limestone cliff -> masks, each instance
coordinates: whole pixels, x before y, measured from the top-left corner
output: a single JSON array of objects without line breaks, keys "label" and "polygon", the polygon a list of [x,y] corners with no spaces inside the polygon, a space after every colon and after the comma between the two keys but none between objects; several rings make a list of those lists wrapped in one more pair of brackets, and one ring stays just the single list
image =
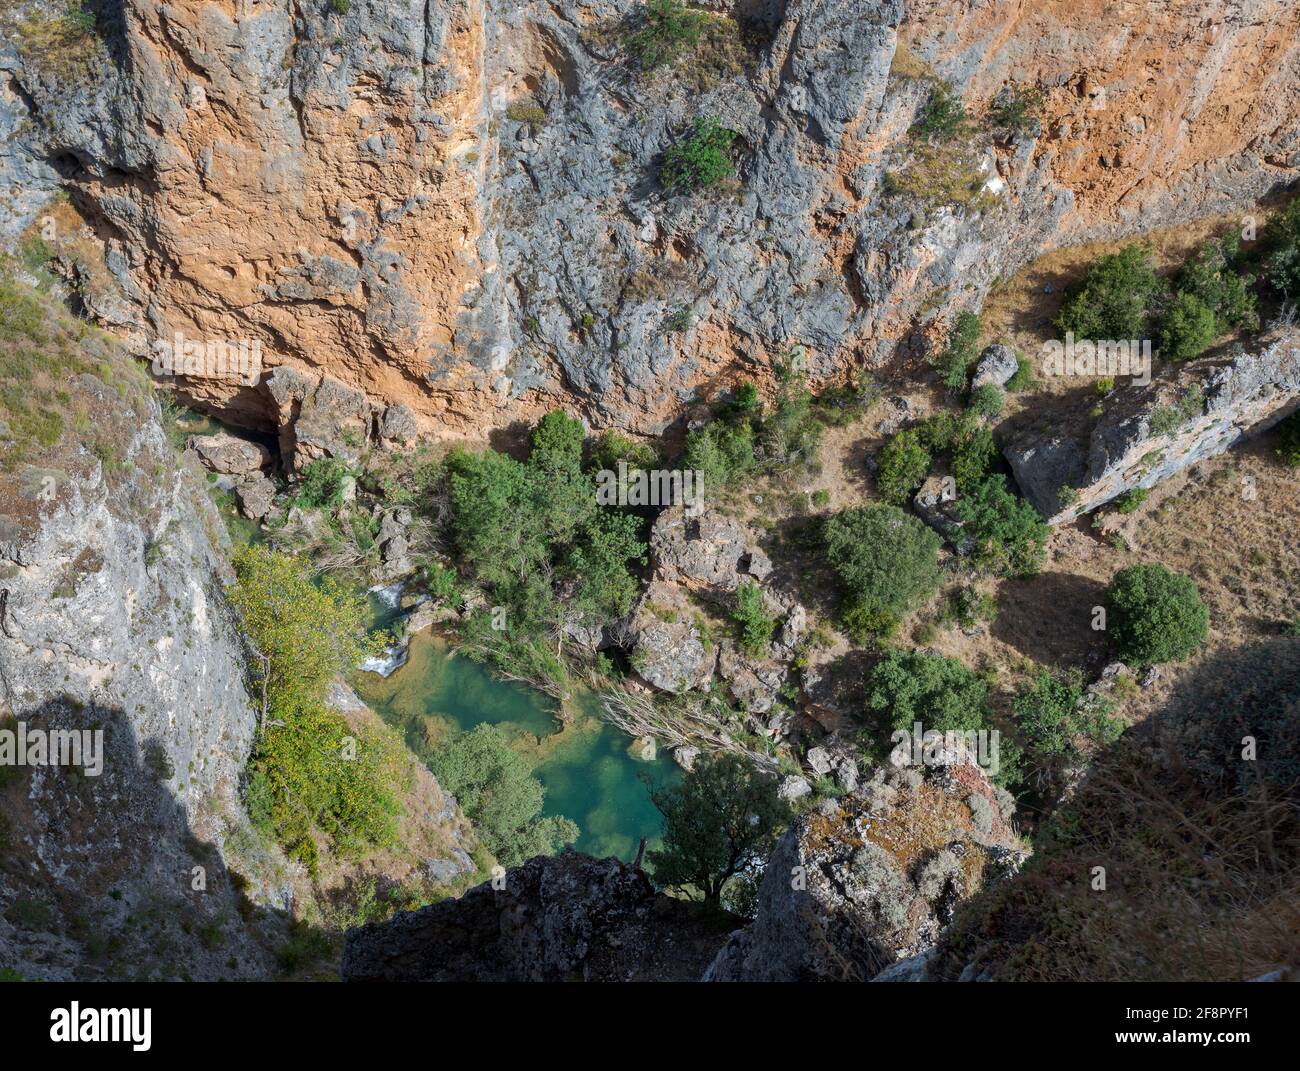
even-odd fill
[{"label": "limestone cliff", "polygon": [[[643,11],[634,0],[501,3],[490,0],[354,0],[345,9],[288,0],[144,2],[108,6],[75,64],[57,63],[38,42],[56,7],[45,0],[23,0],[0,56],[0,123],[11,135],[0,161],[22,188],[2,209],[5,233],[16,233],[56,187],[69,189],[103,247],[125,301],[116,317],[141,351],[172,337],[259,341],[266,363],[329,376],[381,403],[405,402],[426,428],[470,437],[563,403],[595,423],[657,433],[676,419],[688,398],[744,376],[766,381],[772,362],[798,344],[814,380],[841,379],[853,366],[903,366],[923,349],[927,327],[953,304],[978,303],[990,283],[1044,248],[1085,237],[1124,233],[1236,207],[1295,180],[1300,159],[1300,11],[1284,0],[1174,2],[889,0],[720,5],[701,45],[654,73],[635,69],[624,43]],[[1041,116],[1013,131],[982,122],[941,160],[917,150],[907,131],[938,80],[950,82],[976,117],[1009,92],[1040,96]],[[661,156],[699,115],[713,115],[738,133],[737,179],[711,195],[671,196],[655,180]],[[181,382],[186,395],[246,423],[271,428],[283,417],[265,386],[194,376]]]}]

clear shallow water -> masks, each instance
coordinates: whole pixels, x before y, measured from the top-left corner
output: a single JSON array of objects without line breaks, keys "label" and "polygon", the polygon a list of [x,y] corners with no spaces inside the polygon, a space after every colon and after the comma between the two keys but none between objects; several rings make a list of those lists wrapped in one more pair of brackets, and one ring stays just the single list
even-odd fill
[{"label": "clear shallow water", "polygon": [[386,679],[370,673],[358,675],[358,693],[391,725],[399,729],[414,752],[424,760],[454,732],[468,730],[484,722],[501,726],[511,733],[512,744],[527,758],[546,789],[545,815],[565,814],[582,830],[575,848],[598,857],[614,855],[630,862],[642,836],[654,846],[661,830],[661,817],[651,801],[649,788],[680,779],[680,771],[666,754],[649,763],[632,757],[632,741],[602,719],[594,697],[585,693],[572,704],[573,721],[563,727],[554,714],[557,705],[545,695],[514,682],[499,680],[482,664],[453,655],[446,641],[425,631],[412,639],[407,663]]}]

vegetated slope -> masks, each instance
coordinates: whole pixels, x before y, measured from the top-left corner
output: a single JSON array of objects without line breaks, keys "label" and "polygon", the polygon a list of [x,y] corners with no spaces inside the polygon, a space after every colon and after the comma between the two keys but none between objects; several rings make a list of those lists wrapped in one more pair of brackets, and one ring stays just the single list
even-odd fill
[{"label": "vegetated slope", "polygon": [[932,976],[953,980],[962,973],[1011,980],[1245,980],[1300,961],[1300,639],[1285,637],[1215,654],[1182,679],[1165,707],[1096,759],[1078,790],[1059,807],[1039,837],[1036,855],[1018,877],[990,889],[959,912],[931,969]]}]

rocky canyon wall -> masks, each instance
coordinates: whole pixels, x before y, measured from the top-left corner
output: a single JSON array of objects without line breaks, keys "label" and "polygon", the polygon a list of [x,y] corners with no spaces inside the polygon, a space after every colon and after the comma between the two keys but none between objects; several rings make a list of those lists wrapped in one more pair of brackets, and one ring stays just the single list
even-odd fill
[{"label": "rocky canyon wall", "polygon": [[[117,326],[143,355],[160,339],[257,341],[263,360],[260,381],[182,375],[182,394],[241,423],[272,429],[282,417],[264,380],[274,365],[337,380],[379,405],[404,403],[424,431],[474,438],[560,403],[595,425],[658,434],[679,417],[689,400],[747,377],[770,384],[773,366],[797,346],[814,381],[842,381],[854,368],[903,369],[924,351],[927,330],[956,305],[977,305],[990,284],[1047,247],[1248,206],[1300,174],[1300,11],[1284,0],[932,2],[841,0],[719,6],[703,44],[651,74],[635,70],[624,47],[636,0],[503,3],[486,0],[354,0],[341,15],[331,5],[282,0],[125,2],[104,7],[87,60],[71,74],[15,33],[0,51],[0,119],[10,136],[0,162],[22,189],[3,209],[8,234],[38,213],[41,193],[67,188],[102,246],[123,301]],[[940,161],[921,153],[907,132],[937,80],[951,81],[976,119],[998,95],[1032,89],[1041,95],[1040,117],[1017,133],[980,124]],[[661,155],[703,114],[738,132],[736,179],[693,197],[666,193],[656,181]],[[18,9],[36,19],[49,5],[30,0]]]}]

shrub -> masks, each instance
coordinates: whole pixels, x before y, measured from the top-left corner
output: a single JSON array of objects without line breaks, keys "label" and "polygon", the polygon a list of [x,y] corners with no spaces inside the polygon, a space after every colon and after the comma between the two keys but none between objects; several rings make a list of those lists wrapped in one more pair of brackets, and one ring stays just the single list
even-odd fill
[{"label": "shrub", "polygon": [[1191,580],[1160,565],[1138,565],[1119,570],[1106,592],[1107,632],[1119,657],[1135,665],[1183,660],[1205,641],[1208,633],[1208,612]]},{"label": "shrub", "polygon": [[823,426],[813,413],[813,396],[805,386],[803,376],[787,369],[781,375],[778,393],[772,412],[759,424],[758,443],[763,460],[769,468],[809,462],[815,459],[823,430]]},{"label": "shrub", "polygon": [[1130,514],[1136,512],[1149,496],[1149,490],[1141,487],[1134,487],[1117,496],[1116,500],[1118,512],[1125,514]]},{"label": "shrub", "polygon": [[297,505],[304,509],[318,509],[335,510],[342,506],[348,483],[356,477],[354,471],[345,459],[335,457],[317,459],[306,466],[294,499]]},{"label": "shrub", "polygon": [[683,142],[668,149],[659,174],[659,181],[664,188],[686,193],[715,185],[735,172],[731,154],[736,132],[724,127],[713,117],[700,117],[695,120],[691,132]]},{"label": "shrub", "polygon": [[924,731],[964,731],[984,728],[988,715],[986,682],[960,661],[935,654],[891,651],[868,672],[866,680],[866,711],[877,720],[884,738],[894,731],[911,731],[915,722],[921,722]]},{"label": "shrub", "polygon": [[914,135],[942,142],[948,142],[967,132],[969,128],[963,102],[948,82],[934,82],[929,97],[912,129]]},{"label": "shrub", "polygon": [[1291,200],[1287,207],[1270,225],[1267,237],[1271,249],[1264,260],[1264,275],[1271,286],[1281,294],[1292,295],[1300,293],[1300,195]]},{"label": "shrub", "polygon": [[1069,289],[1056,321],[1060,332],[1072,332],[1076,338],[1098,340],[1123,340],[1143,337],[1149,309],[1164,290],[1164,285],[1153,270],[1150,247],[1133,243],[1117,253],[1104,257],[1091,267],[1081,281]]},{"label": "shrub", "polygon": [[618,471],[619,462],[625,462],[629,470],[648,470],[656,467],[658,460],[655,450],[647,444],[638,442],[612,429],[608,429],[600,433],[591,445],[585,466],[589,472]]},{"label": "shrub", "polygon": [[1039,671],[1032,684],[1017,695],[1012,704],[1020,731],[1030,749],[1045,755],[1061,755],[1071,748],[1076,737],[1083,735],[1104,744],[1112,744],[1123,730],[1123,723],[1111,716],[1112,705],[1104,699],[1087,695],[1080,669],[1073,668],[1066,672]]},{"label": "shrub", "polygon": [[455,569],[447,567],[436,561],[429,561],[424,568],[424,577],[428,594],[435,604],[442,604],[452,608],[459,608],[464,598],[459,577]]},{"label": "shrub", "polygon": [[1010,392],[1017,392],[1031,388],[1034,384],[1033,367],[1030,361],[1022,355],[1017,355],[1017,370],[1006,383],[1006,390]]},{"label": "shrub", "polygon": [[1193,385],[1185,390],[1173,405],[1161,405],[1152,411],[1149,422],[1152,434],[1161,435],[1171,435],[1188,422],[1204,412],[1205,398],[1202,388],[1197,385]]},{"label": "shrub", "polygon": [[679,785],[653,790],[651,798],[664,817],[662,848],[647,853],[656,884],[700,898],[712,910],[720,907],[725,886],[734,878],[765,861],[792,817],[790,806],[778,796],[776,779],[757,772],[740,756],[726,754],[699,760]]},{"label": "shrub", "polygon": [[1003,575],[1027,576],[1037,573],[1042,566],[1049,529],[1032,505],[1010,494],[1003,476],[993,475],[977,481],[960,495],[954,506],[956,514],[963,522],[963,533],[974,541],[973,555],[977,562]]},{"label": "shrub", "polygon": [[945,349],[931,360],[946,386],[955,389],[964,388],[970,368],[978,355],[978,345],[981,328],[979,315],[969,311],[961,311],[949,333]]},{"label": "shrub", "polygon": [[991,420],[997,417],[1002,411],[1005,401],[1005,394],[1001,387],[991,382],[980,386],[972,392],[969,404],[971,411],[983,419]]},{"label": "shrub", "polygon": [[739,646],[744,653],[756,657],[766,655],[777,621],[765,613],[762,589],[751,580],[740,583],[736,593],[737,605],[733,613],[733,619],[740,629]]},{"label": "shrub", "polygon": [[998,451],[992,433],[987,427],[963,420],[959,423],[957,432],[952,441],[951,456],[949,468],[958,490],[963,493],[971,488],[986,476]]},{"label": "shrub", "polygon": [[698,44],[708,18],[705,13],[690,9],[680,0],[647,0],[642,15],[640,27],[627,38],[627,50],[642,69],[649,70],[673,61],[685,46]]},{"label": "shrub", "polygon": [[512,749],[503,728],[485,723],[458,735],[433,755],[431,766],[443,789],[455,796],[465,814],[473,821],[485,846],[507,867],[516,866],[537,855],[551,855],[576,839],[580,831],[572,821],[562,816],[542,817],[545,795],[543,784],[532,776],[526,760]]},{"label": "shrub", "polygon": [[1255,297],[1250,289],[1255,277],[1237,272],[1234,266],[1239,257],[1239,241],[1234,233],[1220,239],[1207,241],[1195,257],[1183,266],[1176,278],[1176,291],[1198,298],[1215,316],[1218,334],[1236,326],[1253,331],[1259,323]]},{"label": "shrub", "polygon": [[754,471],[757,466],[754,450],[754,431],[749,423],[732,424],[724,421],[715,421],[687,435],[683,462],[687,468],[701,472],[705,486],[711,490],[727,486],[742,476]]},{"label": "shrub", "polygon": [[895,505],[904,505],[924,480],[932,463],[931,455],[922,442],[921,433],[916,429],[907,429],[896,434],[885,444],[880,453],[876,477],[877,489],[883,499]]},{"label": "shrub", "polygon": [[1300,410],[1285,418],[1278,426],[1279,441],[1276,450],[1277,456],[1281,458],[1284,464],[1292,468],[1300,468]]},{"label": "shrub", "polygon": [[1043,106],[1043,96],[1041,91],[1032,87],[1007,87],[996,96],[990,106],[988,114],[989,123],[995,128],[1015,133],[1025,133],[1032,128]]},{"label": "shrub", "polygon": [[1198,297],[1191,293],[1180,291],[1174,297],[1164,314],[1160,324],[1159,344],[1161,352],[1167,359],[1178,361],[1190,360],[1200,356],[1214,341],[1219,332],[1215,312]]},{"label": "shrub", "polygon": [[823,529],[828,560],[836,573],[844,600],[846,625],[861,639],[873,632],[889,633],[908,609],[937,590],[941,577],[937,561],[940,537],[918,519],[894,507],[877,505],[850,509],[828,518]]}]

